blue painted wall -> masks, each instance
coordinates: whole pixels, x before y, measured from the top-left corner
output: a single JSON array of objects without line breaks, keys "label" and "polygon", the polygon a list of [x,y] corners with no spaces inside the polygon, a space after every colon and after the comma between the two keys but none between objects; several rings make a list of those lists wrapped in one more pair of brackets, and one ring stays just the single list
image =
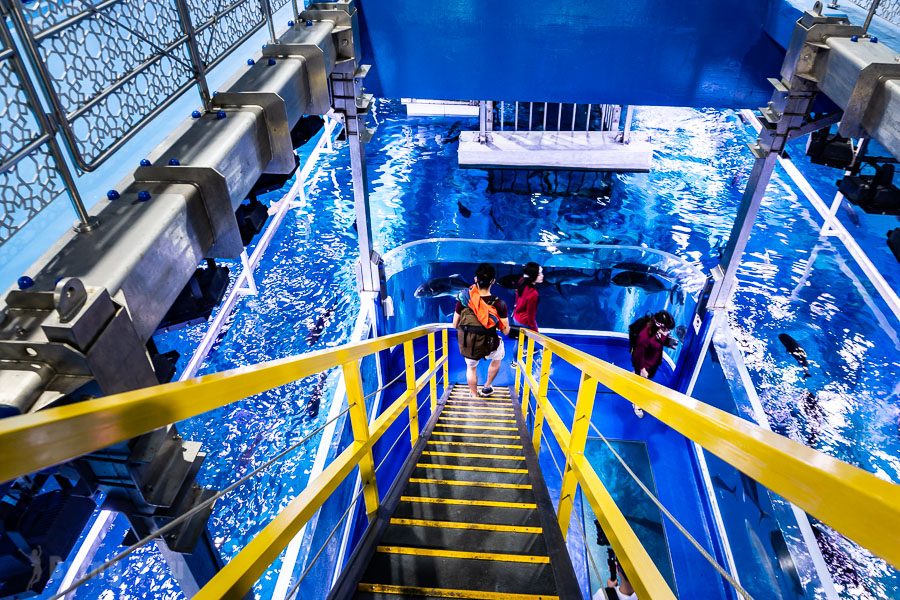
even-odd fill
[{"label": "blue painted wall", "polygon": [[680,1],[618,0],[572,0],[556,2],[529,0],[444,0],[436,3],[419,0],[359,0],[366,61],[375,67],[366,84],[371,92],[388,97],[554,101],[712,107],[754,107],[766,103],[772,92],[765,79],[779,73],[783,49],[765,32],[772,29],[775,8],[770,0],[684,0]]}]

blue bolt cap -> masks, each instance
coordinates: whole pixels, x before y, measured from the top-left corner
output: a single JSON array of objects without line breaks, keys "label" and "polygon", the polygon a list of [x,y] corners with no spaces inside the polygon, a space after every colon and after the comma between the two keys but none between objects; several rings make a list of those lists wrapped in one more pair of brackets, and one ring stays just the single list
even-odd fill
[{"label": "blue bolt cap", "polygon": [[118,191],[114,189],[110,189],[112,190],[107,191],[106,195],[108,199],[112,201],[117,200],[121,197]]},{"label": "blue bolt cap", "polygon": [[305,25],[307,27],[312,27],[313,25],[313,21],[311,20],[306,20]]},{"label": "blue bolt cap", "polygon": [[191,114],[192,118],[197,119],[201,118],[202,114],[199,110],[194,110]]},{"label": "blue bolt cap", "polygon": [[255,63],[254,59],[250,58],[251,59],[247,59],[247,65],[249,66],[254,64]]},{"label": "blue bolt cap", "polygon": [[20,290],[25,290],[30,288],[34,285],[34,281],[31,277],[27,276],[23,276],[18,278],[17,283]]},{"label": "blue bolt cap", "polygon": [[139,190],[137,197],[138,201],[145,202],[150,200],[151,199],[151,195],[149,191],[144,190],[140,191]]},{"label": "blue bolt cap", "polygon": [[151,166],[151,162],[147,159],[142,159],[140,162],[140,166],[145,167]]},{"label": "blue bolt cap", "polygon": [[852,35],[850,39],[851,42],[858,42],[859,38],[857,35]]},{"label": "blue bolt cap", "polygon": [[216,114],[216,118],[220,120],[226,118],[227,116],[226,112],[223,110],[218,110]]},{"label": "blue bolt cap", "polygon": [[216,97],[217,96],[219,92],[218,91],[214,91],[212,95],[214,97]]},{"label": "blue bolt cap", "polygon": [[287,23],[288,27],[294,27],[295,24],[293,20],[289,20]]},{"label": "blue bolt cap", "polygon": [[172,158],[168,161],[168,165],[173,166],[178,166],[180,165],[180,161],[176,158]]},{"label": "blue bolt cap", "polygon": [[878,37],[876,36],[872,36],[870,39],[871,43],[878,43]]},{"label": "blue bolt cap", "polygon": [[268,60],[268,64],[269,66],[273,66],[276,64],[276,60],[274,57],[270,57]]}]

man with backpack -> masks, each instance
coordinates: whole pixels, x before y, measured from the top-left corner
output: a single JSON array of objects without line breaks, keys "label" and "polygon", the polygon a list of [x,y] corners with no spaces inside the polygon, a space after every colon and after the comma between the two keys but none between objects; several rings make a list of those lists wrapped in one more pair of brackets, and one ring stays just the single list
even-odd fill
[{"label": "man with backpack", "polygon": [[458,295],[453,324],[457,331],[457,336],[460,353],[464,357],[467,367],[467,383],[473,397],[479,397],[477,382],[477,367],[480,360],[485,359],[490,360],[487,379],[480,396],[490,396],[493,392],[492,384],[498,372],[505,354],[504,344],[499,333],[509,335],[508,308],[503,300],[491,294],[491,287],[495,280],[496,272],[492,265],[483,263],[477,267],[473,286]]}]

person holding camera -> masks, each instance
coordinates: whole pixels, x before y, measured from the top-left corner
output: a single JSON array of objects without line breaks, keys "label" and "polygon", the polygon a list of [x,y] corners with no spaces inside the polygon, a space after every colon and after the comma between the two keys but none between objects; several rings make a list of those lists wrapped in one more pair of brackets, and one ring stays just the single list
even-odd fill
[{"label": "person holding camera", "polygon": [[[663,359],[663,351],[664,347],[675,348],[678,343],[670,334],[675,325],[673,316],[667,311],[663,310],[651,315],[640,318],[630,325],[629,330],[632,363],[635,373],[643,377],[653,379]],[[634,405],[634,412],[641,419],[644,415],[644,410]]]}]

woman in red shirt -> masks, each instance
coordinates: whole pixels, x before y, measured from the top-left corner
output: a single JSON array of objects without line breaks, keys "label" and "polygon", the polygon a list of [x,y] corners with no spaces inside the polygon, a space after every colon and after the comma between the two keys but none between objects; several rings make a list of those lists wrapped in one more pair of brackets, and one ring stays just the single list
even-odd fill
[{"label": "woman in red shirt", "polygon": [[[636,374],[649,379],[653,378],[662,362],[664,347],[674,348],[678,342],[670,337],[670,333],[675,324],[674,319],[670,313],[664,310],[658,312],[646,320],[646,324],[638,333],[631,349],[632,365]],[[634,412],[639,418],[644,416],[643,410],[635,405]]]},{"label": "woman in red shirt", "polygon": [[543,282],[543,274],[542,267],[535,262],[529,262],[524,267],[522,276],[518,281],[514,305],[513,320],[516,325],[538,332],[536,317],[539,295],[536,285]]}]

